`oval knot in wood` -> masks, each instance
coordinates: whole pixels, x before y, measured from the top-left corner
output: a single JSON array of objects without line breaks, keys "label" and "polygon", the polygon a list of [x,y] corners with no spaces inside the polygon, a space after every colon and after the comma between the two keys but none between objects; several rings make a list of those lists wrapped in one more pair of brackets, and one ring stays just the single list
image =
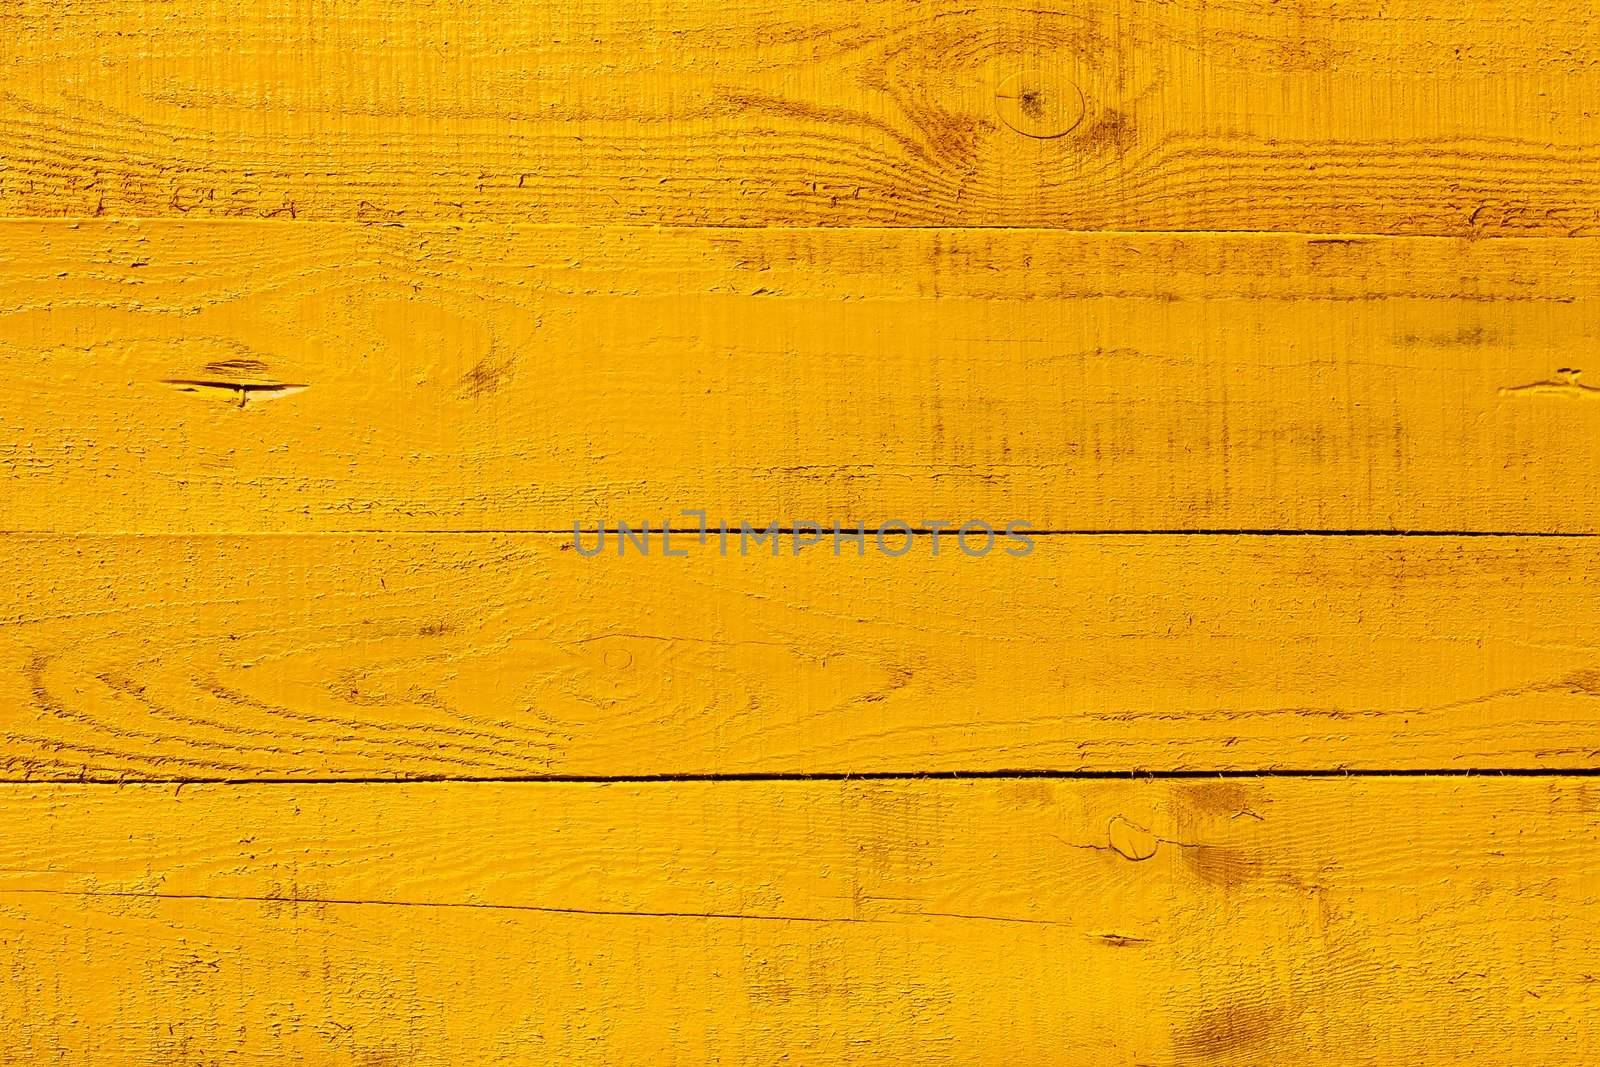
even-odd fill
[{"label": "oval knot in wood", "polygon": [[1086,110],[1085,98],[1078,86],[1065,78],[1048,76],[1042,72],[1023,71],[1012,74],[1001,82],[995,97],[997,112],[1002,121],[1013,130],[1030,137],[1045,139],[1059,137],[1071,131],[1082,121]]}]

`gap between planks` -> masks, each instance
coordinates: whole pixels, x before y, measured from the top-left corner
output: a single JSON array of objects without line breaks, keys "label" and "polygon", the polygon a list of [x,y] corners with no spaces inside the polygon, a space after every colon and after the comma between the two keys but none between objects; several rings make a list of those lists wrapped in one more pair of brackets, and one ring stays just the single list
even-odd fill
[{"label": "gap between planks", "polygon": [[548,775],[365,777],[310,777],[52,778],[0,778],[0,786],[72,785],[113,787],[210,785],[253,786],[475,784],[629,784],[899,781],[1038,780],[1117,781],[1179,781],[1239,779],[1492,778],[1600,778],[1600,767],[1578,768],[1522,767],[1488,767],[1484,768],[1330,768],[1134,770],[1061,770],[1039,769],[938,771],[687,773],[636,775]]},{"label": "gap between planks", "polygon": [[[1587,531],[1420,530],[1406,529],[1265,529],[1183,528],[1109,529],[1083,528],[1075,529],[1022,529],[1030,537],[1348,537],[1480,538],[1588,539],[1600,535]],[[121,538],[220,539],[255,537],[280,538],[394,536],[571,536],[572,529],[490,528],[438,528],[434,529],[370,528],[292,531],[252,530],[55,531],[42,528],[0,530],[0,537],[45,538],[88,537],[98,539]],[[650,527],[650,534],[699,535],[698,526]],[[928,527],[914,526],[892,531],[897,536],[931,536],[935,531]],[[783,526],[774,531],[781,537],[817,533],[811,529]],[[856,534],[858,524],[846,522],[839,527],[842,533]],[[998,532],[1006,523],[999,521],[990,523]],[[948,536],[951,528],[942,526],[938,533]],[[770,528],[762,527],[754,531],[766,536]],[[821,528],[823,533],[834,532],[831,524]],[[584,528],[582,534],[594,534],[594,529]],[[729,536],[739,531],[730,525]]]}]

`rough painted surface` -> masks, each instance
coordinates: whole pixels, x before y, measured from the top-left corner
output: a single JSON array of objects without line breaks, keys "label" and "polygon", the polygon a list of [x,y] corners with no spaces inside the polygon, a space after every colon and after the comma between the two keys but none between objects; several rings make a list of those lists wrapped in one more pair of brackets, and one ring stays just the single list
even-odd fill
[{"label": "rough painted surface", "polygon": [[0,213],[9,215],[230,216],[351,221],[631,221],[709,224],[1049,225],[1088,229],[1252,229],[1474,235],[1594,235],[1600,227],[1599,33],[1587,0],[1466,5],[1457,0],[1223,0],[1103,0],[1053,7],[1024,0],[776,3],[772,0],[512,3],[488,0],[275,3],[264,0],[10,0],[0,12],[9,61],[0,66]]},{"label": "rough painted surface", "polygon": [[1368,529],[1600,532],[1600,241],[1329,240],[1291,236],[1076,235],[1037,231],[687,231],[608,227],[359,227],[288,223],[83,223],[0,223],[1,468],[16,489],[0,499],[0,529],[65,531],[570,529],[576,519],[659,523],[686,507],[749,522],[1027,521],[1046,529]]},{"label": "rough painted surface", "polygon": [[1600,936],[1600,783],[1528,780],[1320,780],[1180,782],[874,782],[184,787],[4,786],[0,817],[0,1018],[10,1062],[116,1065],[231,1062],[446,1065],[472,1063],[1158,1064],[1581,1063],[1600,1040],[1593,945]]},{"label": "rough painted surface", "polygon": [[[1091,0],[1087,3],[613,0],[6,0],[0,28],[0,1062],[27,1065],[923,1065],[1135,1067],[1584,1064],[1600,1046],[1600,726],[1600,367],[1600,23],[1580,0],[1467,5],[1455,0]],[[659,524],[685,507],[760,524],[1025,522],[1050,532],[1028,556],[910,552],[741,554],[584,558],[563,534],[575,520]]]},{"label": "rough painted surface", "polygon": [[0,537],[0,570],[14,576],[0,595],[0,776],[55,779],[819,773],[922,771],[1590,767],[1599,762],[1600,624],[1593,590],[1600,540],[1585,538],[1295,537],[1048,537],[1027,557],[966,558],[946,537],[936,558],[928,542],[900,559],[818,546],[773,558],[763,547],[746,557],[684,543],[685,558],[578,557],[569,535]]}]

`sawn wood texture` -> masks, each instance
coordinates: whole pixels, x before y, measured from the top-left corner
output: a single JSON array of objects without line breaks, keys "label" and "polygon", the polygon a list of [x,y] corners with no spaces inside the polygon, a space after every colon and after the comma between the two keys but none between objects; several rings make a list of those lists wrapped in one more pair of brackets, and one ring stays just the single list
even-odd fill
[{"label": "sawn wood texture", "polygon": [[570,530],[574,522],[687,523],[682,508],[749,523],[1018,522],[1065,530],[1350,529],[1594,533],[1600,522],[1600,241],[1334,240],[1293,236],[1080,235],[1038,231],[760,231],[542,227],[397,228],[237,222],[112,224],[0,223],[0,475],[0,530],[83,531]]},{"label": "sawn wood texture", "polygon": [[[4,0],[0,30],[0,1062],[35,1067],[470,1067],[507,1064],[957,1067],[1577,1067],[1600,1049],[1600,366],[1600,26],[1590,3],[1435,0],[815,0],[493,0]],[[764,525],[1025,523],[1041,533],[1027,556],[913,550],[730,554],[680,538],[681,557],[579,553],[572,524],[694,525],[683,509]]]},{"label": "sawn wood texture", "polygon": [[578,556],[568,535],[333,535],[232,537],[4,537],[0,545],[0,718],[6,778],[322,778],[1065,770],[1593,768],[1600,752],[1600,619],[1593,590],[1600,540],[1584,538],[1290,537],[1045,537],[1028,557],[967,558],[946,537],[936,558],[927,542],[900,559],[812,545],[798,556],[674,543],[687,557]]},{"label": "sawn wood texture", "polygon": [[463,1063],[684,1064],[1184,1065],[1581,1064],[1600,1039],[1593,946],[1600,937],[1600,783],[1519,779],[1326,779],[1186,782],[870,782],[208,787],[0,786],[0,1021],[9,1061],[132,1067],[231,1062],[448,1067]]},{"label": "sawn wood texture", "polygon": [[19,216],[231,217],[337,221],[631,222],[724,225],[1046,226],[1101,230],[1238,230],[1564,236],[1600,232],[1599,27],[1586,0],[1506,4],[1365,0],[1103,0],[1056,6],[1025,0],[776,3],[772,0],[512,3],[484,0],[280,4],[263,0],[10,0],[0,12],[8,59],[0,68],[0,214]]}]

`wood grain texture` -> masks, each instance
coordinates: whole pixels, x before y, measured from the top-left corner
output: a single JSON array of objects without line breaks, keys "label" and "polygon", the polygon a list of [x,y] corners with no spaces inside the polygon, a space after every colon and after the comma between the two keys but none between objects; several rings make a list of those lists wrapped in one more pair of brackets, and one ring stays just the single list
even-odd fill
[{"label": "wood grain texture", "polygon": [[1373,781],[716,783],[625,786],[442,784],[371,787],[7,787],[0,815],[0,1019],[10,1064],[278,1063],[452,1065],[487,1063],[1137,1064],[1168,1065],[1578,1063],[1600,1039],[1593,945],[1600,936],[1600,785],[1581,780],[1408,780]]},{"label": "wood grain texture", "polygon": [[956,552],[834,557],[826,546],[777,557],[686,546],[687,558],[578,557],[568,536],[310,536],[0,538],[0,717],[5,777],[55,779],[720,774],[1044,770],[1594,767],[1600,764],[1600,615],[1593,592],[1600,542],[1592,539],[1345,537],[1051,537],[1027,557],[968,558]]},{"label": "wood grain texture", "polygon": [[[1600,370],[1600,26],[1583,0],[1463,6],[1458,0],[1097,0],[1056,8],[1021,0],[490,3],[486,0],[10,0],[0,7],[0,923],[0,1061],[26,1065],[882,1064],[1389,1067],[1576,1065],[1600,1045],[1600,601]],[[722,554],[680,538],[681,558],[580,554],[565,533],[575,521],[690,525],[681,509],[760,524],[1023,522],[1043,531],[1030,555],[973,558],[923,535],[907,554]],[[1091,781],[1145,770],[1251,776]]]},{"label": "wood grain texture", "polygon": [[1600,72],[1593,63],[1600,37],[1585,0],[1465,6],[1456,0],[1310,0],[1286,5],[1239,0],[1103,0],[1054,8],[1023,0],[781,4],[766,0],[624,4],[580,0],[512,5],[484,0],[277,4],[259,0],[161,0],[133,5],[96,0],[11,0],[0,12],[9,58],[0,69],[0,213],[12,215],[237,216],[300,220],[638,221],[701,224],[900,224],[1562,236],[1600,231]]},{"label": "wood grain texture", "polygon": [[1600,532],[1600,407],[1592,357],[1600,338],[1600,242],[1053,234],[1047,231],[948,232],[303,226],[236,223],[28,223],[0,224],[1,530],[130,531],[569,529],[575,520],[658,524],[690,507],[738,522],[1026,521],[1047,529],[1389,529]]}]

